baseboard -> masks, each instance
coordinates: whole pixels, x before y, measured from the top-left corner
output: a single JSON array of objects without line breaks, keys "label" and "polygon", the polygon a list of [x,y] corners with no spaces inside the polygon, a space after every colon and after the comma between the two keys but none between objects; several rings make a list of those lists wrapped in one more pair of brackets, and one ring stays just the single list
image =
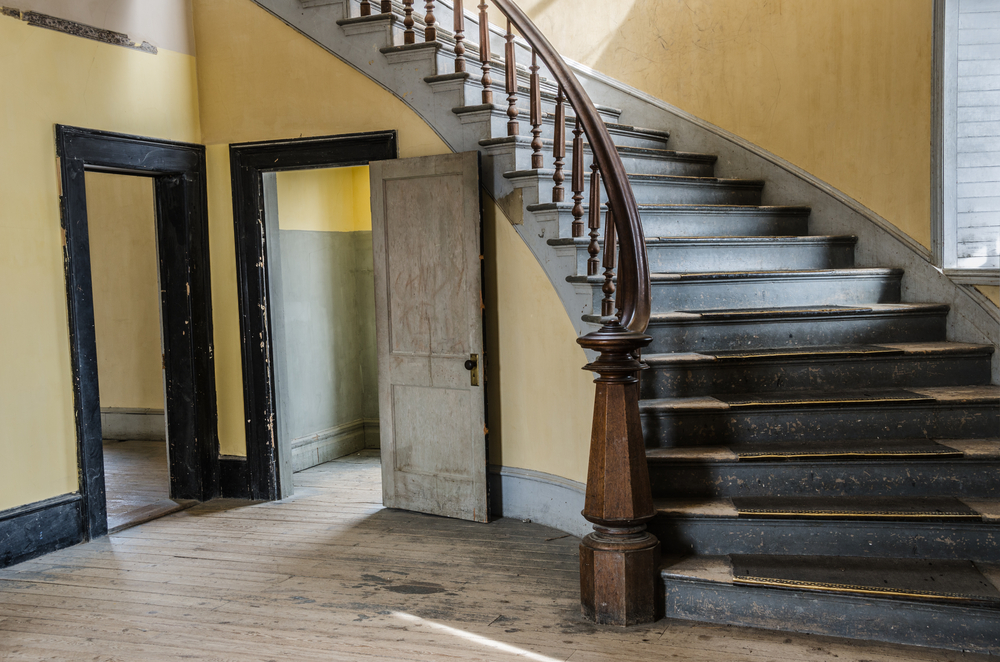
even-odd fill
[{"label": "baseboard", "polygon": [[592,525],[581,516],[585,498],[585,484],[557,476],[536,471],[511,467],[491,465],[489,469],[491,512],[494,517],[505,517],[525,520],[551,527],[578,537],[582,537],[592,532]]},{"label": "baseboard", "polygon": [[0,569],[50,552],[83,542],[86,538],[83,498],[78,493],[67,494],[0,512]]},{"label": "baseboard", "polygon": [[166,441],[166,425],[164,409],[122,408],[109,408],[101,408],[101,417],[102,435],[104,439],[117,440],[147,440]]},{"label": "baseboard", "polygon": [[240,456],[220,456],[219,461],[219,497],[223,498],[250,499],[250,492],[249,477],[246,457]]},{"label": "baseboard", "polygon": [[298,472],[309,468],[364,449],[367,441],[366,427],[366,419],[358,419],[349,423],[336,426],[294,439],[290,442],[293,472]]}]

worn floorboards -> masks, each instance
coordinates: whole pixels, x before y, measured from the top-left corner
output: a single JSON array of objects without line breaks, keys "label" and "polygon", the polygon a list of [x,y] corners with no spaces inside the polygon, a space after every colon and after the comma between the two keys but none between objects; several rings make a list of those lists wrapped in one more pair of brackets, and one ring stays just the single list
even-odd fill
[{"label": "worn floorboards", "polygon": [[169,498],[169,478],[166,441],[127,441],[105,440],[103,444],[108,528],[113,532],[142,523],[191,506],[195,501],[176,501]]},{"label": "worn floorboards", "polygon": [[281,502],[250,504],[219,499],[0,571],[0,660],[195,660],[218,661],[263,660],[517,660],[590,662],[600,660],[717,662],[755,660],[888,662],[899,661],[935,662],[991,659],[967,654],[673,621],[625,629],[596,627],[580,618],[578,602],[577,539],[538,525],[506,519],[483,525],[381,508],[378,455],[364,452],[296,474],[296,496]]}]

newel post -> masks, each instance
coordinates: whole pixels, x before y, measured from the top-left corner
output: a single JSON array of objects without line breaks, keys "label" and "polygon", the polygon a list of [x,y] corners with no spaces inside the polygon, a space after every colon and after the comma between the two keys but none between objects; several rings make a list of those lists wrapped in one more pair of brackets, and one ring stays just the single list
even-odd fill
[{"label": "newel post", "polygon": [[655,515],[639,415],[638,350],[652,342],[649,336],[629,330],[614,319],[599,330],[577,339],[579,345],[600,353],[599,358],[583,368],[598,373],[585,505],[582,515],[594,525],[594,532],[585,537],[580,545],[581,601],[584,616],[598,623],[624,626],[654,622],[661,611],[656,588],[660,549],[659,541],[646,530],[646,523]]}]

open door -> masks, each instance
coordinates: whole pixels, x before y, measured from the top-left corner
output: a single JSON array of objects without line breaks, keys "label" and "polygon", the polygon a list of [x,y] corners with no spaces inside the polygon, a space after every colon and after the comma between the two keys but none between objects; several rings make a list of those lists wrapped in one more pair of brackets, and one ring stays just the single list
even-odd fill
[{"label": "open door", "polygon": [[481,248],[481,219],[478,152],[374,162],[370,164],[383,492],[384,506],[484,522],[488,521]]}]

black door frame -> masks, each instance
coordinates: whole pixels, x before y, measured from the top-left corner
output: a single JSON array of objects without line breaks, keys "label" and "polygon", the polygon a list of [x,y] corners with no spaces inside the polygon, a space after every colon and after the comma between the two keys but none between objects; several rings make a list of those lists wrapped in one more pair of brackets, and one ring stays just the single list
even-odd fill
[{"label": "black door frame", "polygon": [[85,171],[93,171],[150,177],[154,180],[156,228],[161,295],[160,306],[165,377],[165,407],[167,422],[171,498],[207,500],[218,492],[218,453],[208,237],[205,146],[57,125],[56,140],[61,179],[61,211],[65,242],[64,248],[80,482],[86,539],[96,538],[107,533],[106,505],[95,328],[85,182]]},{"label": "black door frame", "polygon": [[263,174],[269,172],[361,165],[374,161],[397,158],[396,130],[384,131],[286,140],[233,144],[230,149],[240,319],[246,429],[248,496],[253,499],[272,500],[281,498],[282,488],[278,461],[277,408],[270,317],[268,261],[266,245]]}]

